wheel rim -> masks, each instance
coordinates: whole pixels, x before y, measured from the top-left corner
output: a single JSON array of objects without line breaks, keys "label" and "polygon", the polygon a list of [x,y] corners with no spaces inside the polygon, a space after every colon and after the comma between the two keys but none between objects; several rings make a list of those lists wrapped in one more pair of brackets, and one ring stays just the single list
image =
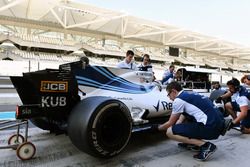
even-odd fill
[{"label": "wheel rim", "polygon": [[22,160],[24,160],[31,159],[34,155],[36,150],[34,145],[32,143],[28,142],[26,143],[24,143],[18,147],[17,152],[18,157]]},{"label": "wheel rim", "polygon": [[127,142],[130,135],[131,127],[129,126],[131,123],[127,118],[127,117],[122,111],[121,113],[121,108],[118,106],[114,106],[112,107],[107,109],[101,117],[96,127],[97,131],[97,135],[99,139],[101,145],[108,147],[115,147],[119,148],[124,146]]},{"label": "wheel rim", "polygon": [[21,143],[25,142],[24,141],[24,137],[21,135],[14,135],[10,137],[8,143],[8,145],[13,145]]}]

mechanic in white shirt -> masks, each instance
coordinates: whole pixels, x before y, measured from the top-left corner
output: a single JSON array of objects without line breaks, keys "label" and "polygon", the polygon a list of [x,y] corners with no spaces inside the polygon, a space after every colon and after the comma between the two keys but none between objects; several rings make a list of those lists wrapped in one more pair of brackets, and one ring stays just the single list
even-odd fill
[{"label": "mechanic in white shirt", "polygon": [[[229,113],[233,118],[232,127],[238,125],[236,124],[240,124],[241,132],[246,134],[250,134],[250,94],[246,88],[240,85],[240,81],[235,78],[232,78],[234,79],[228,81],[227,84],[230,93],[232,94],[231,99],[231,108],[227,107],[227,110]],[[237,112],[240,112],[238,116],[237,113]]]},{"label": "mechanic in white shirt", "polygon": [[193,155],[195,159],[204,161],[217,149],[216,145],[210,142],[203,140],[210,140],[217,139],[220,135],[224,135],[231,123],[231,119],[227,124],[220,111],[214,107],[213,103],[206,97],[194,92],[183,91],[181,86],[178,82],[174,81],[167,85],[166,89],[169,97],[173,102],[172,112],[170,118],[167,122],[163,124],[158,126],[158,130],[167,130],[166,134],[169,138],[183,143],[177,144],[181,147],[194,150],[199,151],[198,154]]},{"label": "mechanic in white shirt", "polygon": [[136,70],[137,65],[136,64],[133,60],[134,56],[134,52],[132,50],[128,50],[126,53],[126,55],[125,59],[117,64],[117,68],[125,69],[129,69]]}]

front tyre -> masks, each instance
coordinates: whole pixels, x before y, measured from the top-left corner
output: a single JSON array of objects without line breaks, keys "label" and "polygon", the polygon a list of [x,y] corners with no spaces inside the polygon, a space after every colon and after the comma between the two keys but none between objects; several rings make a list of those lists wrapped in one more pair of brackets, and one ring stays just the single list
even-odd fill
[{"label": "front tyre", "polygon": [[132,121],[130,113],[128,109],[125,104],[120,101],[113,99],[105,97],[90,97],[80,102],[72,111],[69,118],[68,131],[69,136],[75,146],[81,150],[91,155],[95,156],[108,158],[116,155],[120,153],[124,148],[127,144],[129,140],[131,135],[132,125]]}]

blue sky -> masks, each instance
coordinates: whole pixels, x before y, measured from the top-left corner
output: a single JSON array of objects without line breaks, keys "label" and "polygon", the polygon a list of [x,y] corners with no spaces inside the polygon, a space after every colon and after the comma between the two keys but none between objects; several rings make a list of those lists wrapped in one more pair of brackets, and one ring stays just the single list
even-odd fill
[{"label": "blue sky", "polygon": [[204,34],[224,39],[228,41],[239,43],[250,47],[250,0],[153,0],[85,0],[77,0],[80,2],[91,4],[96,6],[118,11],[126,11],[128,14],[144,18],[151,20],[162,22],[185,28],[192,31],[196,31]]}]

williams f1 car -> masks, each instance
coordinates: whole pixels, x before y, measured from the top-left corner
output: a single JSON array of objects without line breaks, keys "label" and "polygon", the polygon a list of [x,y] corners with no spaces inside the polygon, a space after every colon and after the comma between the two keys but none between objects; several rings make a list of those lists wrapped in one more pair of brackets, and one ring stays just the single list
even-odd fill
[{"label": "williams f1 car", "polygon": [[48,69],[25,73],[21,77],[14,76],[10,78],[18,93],[23,104],[17,107],[16,114],[16,119],[29,119],[33,124],[42,129],[54,132],[62,132],[67,134],[75,146],[82,151],[94,156],[107,158],[119,154],[125,147],[130,139],[131,133],[149,128],[154,124],[165,122],[168,118],[171,112],[172,106],[172,102],[167,96],[166,89],[158,82],[153,81],[153,73],[144,71],[135,71],[127,69],[120,69],[108,67],[86,65],[85,61],[79,61],[60,65],[58,69]]}]

